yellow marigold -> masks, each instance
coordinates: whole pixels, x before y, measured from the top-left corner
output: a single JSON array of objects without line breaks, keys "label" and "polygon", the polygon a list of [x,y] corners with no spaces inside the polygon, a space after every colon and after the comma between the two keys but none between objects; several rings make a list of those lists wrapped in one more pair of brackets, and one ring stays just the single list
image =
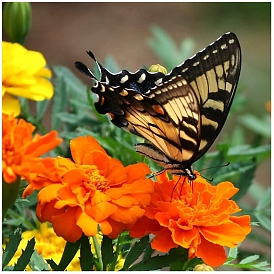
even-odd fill
[{"label": "yellow marigold", "polygon": [[2,172],[3,178],[6,183],[11,183],[15,182],[18,176],[29,178],[31,173],[38,172],[41,170],[45,172],[45,164],[48,160],[47,158],[40,158],[40,156],[48,152],[61,143],[63,139],[57,138],[57,132],[53,131],[43,136],[36,134],[33,138],[32,134],[35,128],[31,123],[29,123],[22,119],[18,119],[11,115],[2,114]]},{"label": "yellow marigold", "polygon": [[152,202],[145,208],[146,212],[144,216],[138,220],[130,230],[130,237],[141,237],[146,234],[152,233],[156,236],[152,242],[152,248],[161,252],[168,252],[171,248],[175,248],[179,246],[188,249],[189,259],[196,257],[201,258],[207,264],[213,267],[221,266],[226,260],[226,256],[224,246],[230,247],[234,247],[244,240],[247,234],[251,232],[250,221],[250,216],[232,216],[230,215],[242,211],[235,202],[229,199],[239,191],[229,182],[223,182],[214,187],[200,176],[191,184],[187,183],[187,177],[181,177],[178,184],[179,177],[176,176],[170,181],[164,172],[163,174],[157,176],[158,181],[155,185],[155,190],[152,196]]},{"label": "yellow marigold", "polygon": [[20,113],[20,105],[16,96],[23,97],[33,100],[38,101],[49,99],[53,96],[53,86],[47,78],[51,78],[51,71],[45,67],[46,65],[46,61],[42,54],[38,52],[28,50],[19,44],[6,42],[2,41],[2,112],[6,114],[13,114],[17,117]]},{"label": "yellow marigold", "polygon": [[98,232],[98,225],[102,233],[112,238],[116,238],[120,233],[144,214],[144,207],[148,205],[154,188],[153,183],[150,179],[145,178],[146,174],[150,173],[149,169],[145,164],[141,163],[124,167],[121,162],[110,157],[94,138],[89,136],[85,137],[79,137],[71,141],[70,145],[73,162],[70,159],[58,157],[59,165],[67,170],[60,177],[58,182],[49,183],[45,181],[46,186],[38,193],[38,197],[37,216],[41,222],[50,221],[57,235],[62,237],[69,242],[75,242],[81,237],[83,232],[86,236],[95,236]]},{"label": "yellow marigold", "polygon": [[[12,266],[16,264],[18,260],[22,253],[22,250],[25,250],[28,241],[34,237],[35,239],[35,245],[34,249],[42,256],[44,260],[52,259],[55,263],[59,264],[66,244],[66,241],[62,237],[58,237],[55,233],[52,227],[48,227],[48,223],[44,223],[40,225],[40,229],[26,231],[22,233],[22,239],[17,250],[15,254],[11,260],[8,265]],[[79,262],[80,252],[78,251],[66,269],[70,271],[81,271],[80,263]],[[28,266],[26,270],[30,270],[32,269]]]}]

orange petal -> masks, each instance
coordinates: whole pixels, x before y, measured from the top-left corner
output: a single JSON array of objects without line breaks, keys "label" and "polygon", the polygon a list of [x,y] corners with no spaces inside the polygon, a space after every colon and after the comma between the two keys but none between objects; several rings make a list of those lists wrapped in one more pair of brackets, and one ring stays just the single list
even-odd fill
[{"label": "orange petal", "polygon": [[99,223],[101,230],[104,236],[105,235],[110,235],[108,234],[112,233],[112,227],[108,221],[106,220],[103,221]]},{"label": "orange petal", "polygon": [[138,206],[133,206],[130,208],[124,208],[117,206],[117,210],[110,216],[110,218],[118,222],[120,222],[126,224],[133,224],[138,218],[142,217],[145,211]]},{"label": "orange petal", "polygon": [[106,219],[117,210],[117,206],[114,205],[108,202],[101,202],[95,205],[92,205],[89,203],[86,204],[86,213],[96,220],[97,222],[101,222],[105,220]]},{"label": "orange petal", "polygon": [[75,163],[79,164],[83,164],[84,155],[93,151],[100,151],[106,154],[105,150],[101,147],[97,140],[90,136],[80,136],[70,141],[70,146],[72,157]]},{"label": "orange petal", "polygon": [[170,229],[172,232],[172,237],[175,243],[185,248],[189,248],[194,238],[199,237],[199,234],[197,229],[195,228],[188,230],[184,230],[177,227],[177,229]]},{"label": "orange petal", "polygon": [[108,221],[111,227],[112,227],[112,231],[109,235],[108,233],[108,237],[112,239],[117,238],[120,233],[124,230],[125,226],[125,224],[118,222],[115,221],[111,219],[108,219]]},{"label": "orange petal", "polygon": [[97,222],[89,215],[84,211],[80,211],[79,209],[78,214],[77,223],[78,227],[80,227],[85,235],[88,236],[93,236],[97,235],[98,231],[98,222]]},{"label": "orange petal", "polygon": [[201,242],[197,247],[197,252],[196,256],[203,259],[204,262],[212,267],[216,267],[221,265],[225,262],[227,258],[223,246],[222,246],[215,244],[212,243],[208,241],[201,236]]},{"label": "orange petal", "polygon": [[27,146],[26,154],[30,155],[33,157],[38,157],[51,150],[57,146],[62,142],[62,139],[58,138],[57,137],[58,133],[54,130],[43,136],[35,135],[31,144]]},{"label": "orange petal", "polygon": [[204,226],[199,228],[200,232],[204,237],[207,240],[213,243],[221,245],[221,246],[234,247],[245,239],[245,234],[243,228],[242,228],[238,225],[232,222],[230,222],[226,224],[221,224],[217,226],[211,226],[213,227],[208,226]]},{"label": "orange petal", "polygon": [[244,215],[242,216],[232,216],[231,215],[230,220],[233,222],[239,225],[244,231],[244,232],[246,235],[250,233],[252,228],[250,224],[251,220],[249,215]]},{"label": "orange petal", "polygon": [[152,233],[156,234],[156,231],[160,231],[162,228],[157,221],[146,217],[147,216],[142,216],[142,217],[138,219],[134,225],[129,229],[130,231],[130,237],[139,238],[143,237],[145,235]]},{"label": "orange petal", "polygon": [[128,178],[128,183],[130,184],[135,181],[137,180],[146,178],[146,174],[147,175],[151,173],[151,171],[147,165],[143,163],[139,163],[137,164],[133,164],[126,167],[126,171],[128,175],[129,179]]},{"label": "orange petal", "polygon": [[82,235],[82,231],[76,223],[76,216],[77,208],[75,207],[73,208],[68,208],[63,214],[57,215],[52,217],[52,223],[54,230],[57,235],[62,237],[67,241],[73,243],[77,241]]},{"label": "orange petal", "polygon": [[151,245],[152,249],[154,249],[161,252],[168,252],[171,248],[178,247],[178,245],[174,243],[171,236],[171,232],[169,229],[163,228],[162,230],[155,238],[152,242]]}]

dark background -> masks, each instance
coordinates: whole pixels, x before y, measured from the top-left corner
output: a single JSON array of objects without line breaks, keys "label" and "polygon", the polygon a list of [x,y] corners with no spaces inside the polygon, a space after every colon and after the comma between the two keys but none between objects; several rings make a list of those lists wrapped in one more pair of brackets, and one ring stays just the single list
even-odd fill
[{"label": "dark background", "polygon": [[[186,37],[192,37],[196,43],[195,52],[202,49],[226,32],[232,31],[236,34],[240,42],[242,50],[242,69],[240,79],[241,88],[248,99],[246,111],[261,117],[265,112],[265,102],[270,100],[270,28],[271,14],[270,3],[232,3],[165,3],[32,3],[32,26],[25,43],[26,48],[42,52],[46,58],[49,65],[64,65],[68,67],[87,84],[91,86],[91,82],[74,68],[74,61],[81,61],[91,67],[93,63],[85,50],[91,50],[100,62],[104,62],[106,56],[110,55],[114,57],[120,67],[135,71],[144,65],[148,66],[161,62],[148,46],[148,38],[152,37],[151,26],[157,25],[164,29],[178,44]],[[263,183],[266,187],[270,185],[270,160],[261,164],[256,173],[257,180]],[[228,119],[221,135],[233,127],[233,122]],[[252,251],[260,250],[260,246],[251,246]],[[179,65],[185,60],[178,60]],[[270,250],[263,250],[269,255]]]}]

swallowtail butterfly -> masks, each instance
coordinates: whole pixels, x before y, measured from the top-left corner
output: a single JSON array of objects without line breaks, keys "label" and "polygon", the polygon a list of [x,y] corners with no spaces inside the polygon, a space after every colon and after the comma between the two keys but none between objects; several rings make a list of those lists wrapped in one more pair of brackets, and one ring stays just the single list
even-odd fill
[{"label": "swallowtail butterfly", "polygon": [[113,124],[146,139],[150,143],[137,144],[135,147],[137,152],[146,156],[159,163],[165,170],[177,175],[186,175],[191,181],[196,178],[191,165],[205,154],[218,135],[224,124],[234,97],[240,73],[241,63],[241,52],[239,43],[235,33],[226,33],[213,43],[173,69],[170,73],[165,75],[159,72],[154,73],[141,69],[133,73],[126,70],[113,74],[98,63],[91,51],[87,52],[97,64],[101,74],[101,80],[96,79],[90,70],[81,62],[75,62],[76,68],[96,82],[91,90],[99,96],[99,100],[95,104],[97,111],[102,114],[110,114]]}]

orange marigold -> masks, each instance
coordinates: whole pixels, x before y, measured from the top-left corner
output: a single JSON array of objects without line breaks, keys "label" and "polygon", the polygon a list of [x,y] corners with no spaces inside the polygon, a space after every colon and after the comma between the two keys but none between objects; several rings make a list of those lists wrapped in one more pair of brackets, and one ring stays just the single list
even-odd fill
[{"label": "orange marigold", "polygon": [[[250,216],[230,216],[241,210],[236,203],[229,199],[239,191],[229,182],[223,182],[215,186],[209,184],[206,180],[199,176],[192,184],[187,183],[187,178],[181,176],[179,184],[179,177],[175,176],[172,180],[168,179],[167,175],[164,173],[156,177],[158,181],[155,185],[155,190],[152,196],[150,205],[145,208],[146,212],[144,216],[138,220],[130,230],[130,237],[141,237],[152,232],[156,236],[152,242],[152,248],[161,252],[168,252],[171,248],[175,248],[179,246],[188,249],[189,259],[195,257],[202,258],[205,263],[213,267],[221,266],[226,260],[226,256],[224,246],[230,247],[234,247],[244,240],[247,234],[251,232],[250,221]],[[178,182],[178,186],[174,187]],[[182,186],[181,182],[184,182]]]},{"label": "orange marigold", "polygon": [[74,162],[69,159],[57,157],[58,165],[66,170],[60,177],[58,182],[55,182],[44,187],[38,194],[37,216],[41,222],[50,221],[57,235],[62,237],[69,242],[75,242],[81,237],[82,233],[88,236],[95,236],[98,232],[98,225],[103,234],[113,238],[117,237],[121,231],[131,225],[144,214],[144,207],[150,203],[151,195],[154,189],[154,182],[144,177],[150,172],[149,168],[143,163],[136,164],[124,167],[121,162],[110,157],[94,138],[88,136],[86,137],[79,137],[71,141],[70,145],[72,158]]},{"label": "orange marigold", "polygon": [[57,138],[57,132],[53,131],[43,136],[36,134],[33,138],[32,135],[36,127],[22,119],[17,119],[12,115],[2,114],[2,172],[3,178],[6,183],[12,183],[16,181],[18,175],[28,179],[33,172],[37,172],[39,169],[45,171],[44,166],[44,162],[49,160],[46,158],[40,158],[38,157],[48,152],[61,143],[63,139]]}]

